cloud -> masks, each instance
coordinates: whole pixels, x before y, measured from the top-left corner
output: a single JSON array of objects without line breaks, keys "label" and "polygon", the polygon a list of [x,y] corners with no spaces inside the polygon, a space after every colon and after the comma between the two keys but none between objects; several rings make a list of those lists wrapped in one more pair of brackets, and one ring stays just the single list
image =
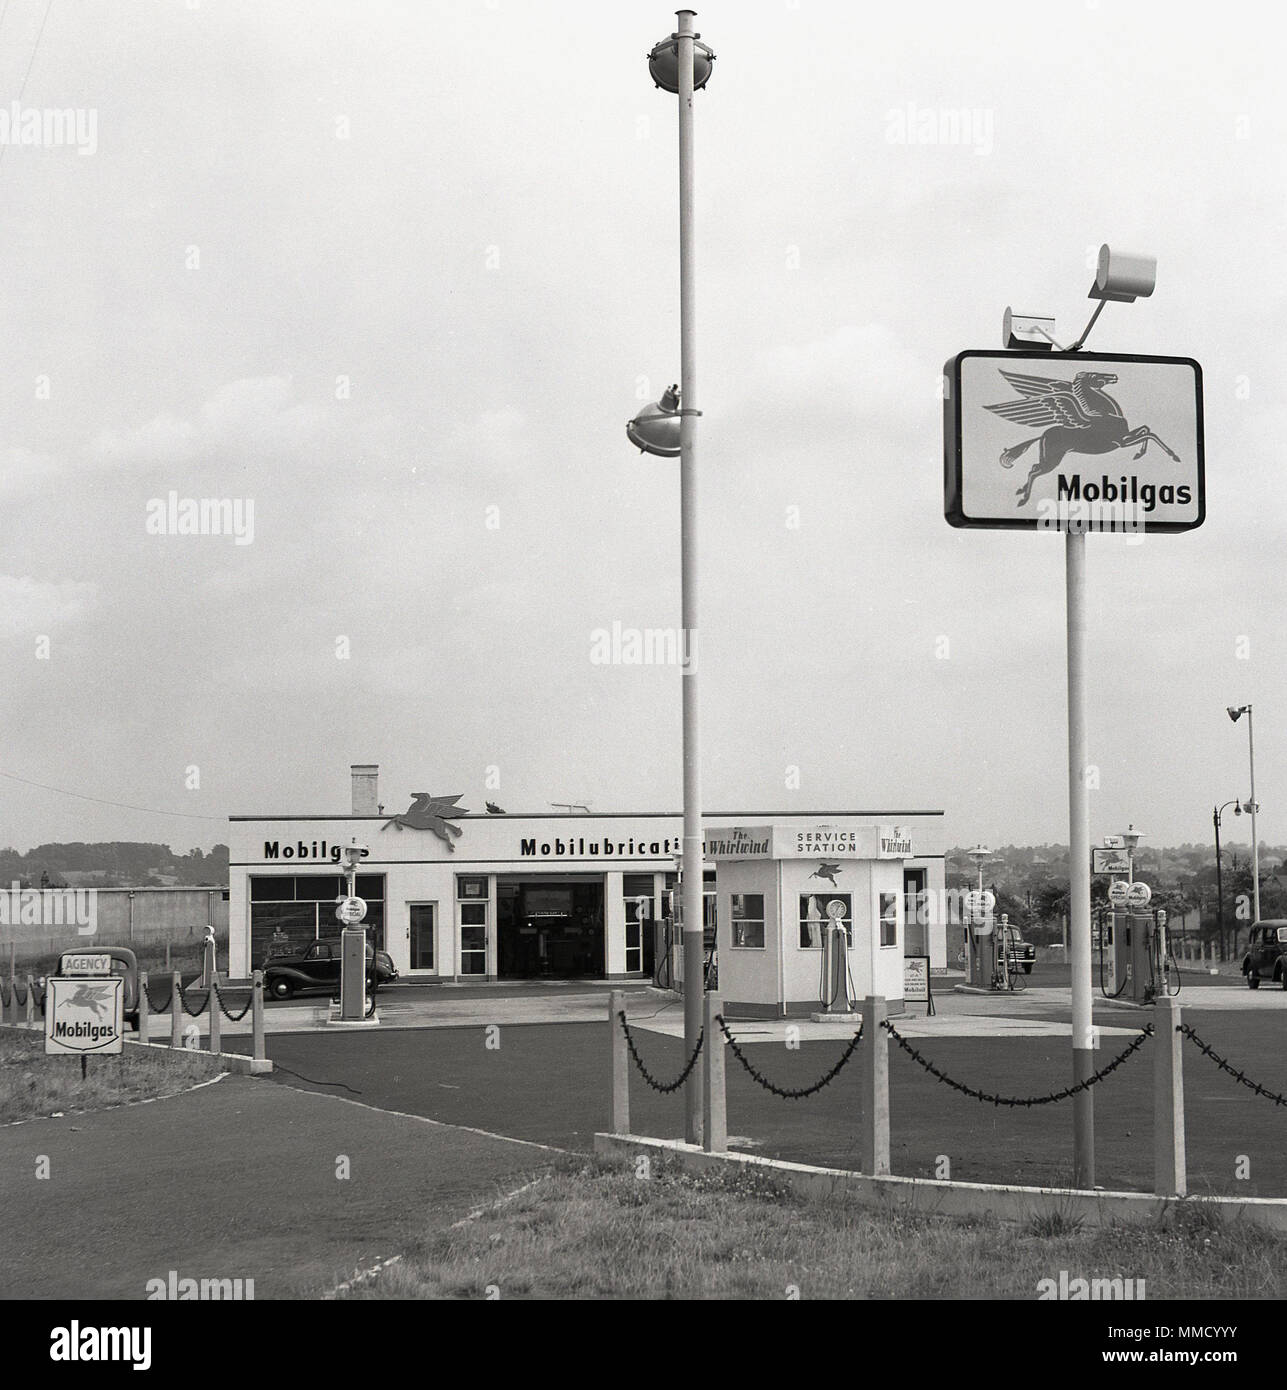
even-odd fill
[{"label": "cloud", "polygon": [[172,466],[253,448],[258,451],[291,452],[310,444],[326,427],[326,412],[317,404],[294,402],[294,387],[289,377],[242,378],[223,385],[200,408],[194,421],[164,413],[131,430],[103,430],[86,448],[91,461],[116,467],[134,465],[142,467]]},{"label": "cloud", "polygon": [[29,576],[21,577],[0,575],[0,630],[8,635],[39,634],[59,625],[84,617],[98,606],[98,584],[70,580],[59,582],[39,581]]}]

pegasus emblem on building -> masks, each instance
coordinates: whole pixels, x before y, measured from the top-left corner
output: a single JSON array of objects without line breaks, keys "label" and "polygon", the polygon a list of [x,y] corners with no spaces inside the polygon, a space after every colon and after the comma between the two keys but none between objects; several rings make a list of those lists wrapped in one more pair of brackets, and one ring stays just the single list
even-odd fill
[{"label": "pegasus emblem on building", "polygon": [[1044,432],[1001,451],[1000,465],[1008,469],[1032,444],[1039,444],[1039,454],[1024,485],[1016,491],[1021,507],[1029,501],[1034,480],[1058,467],[1067,453],[1101,454],[1125,447],[1140,446],[1134,457],[1140,459],[1150,443],[1156,443],[1177,463],[1181,459],[1147,426],[1130,427],[1118,403],[1103,388],[1119,380],[1114,372],[1078,371],[1071,381],[1027,375],[998,369],[1002,377],[1021,394],[1019,399],[983,407],[1007,420],[1031,428],[1044,428]]},{"label": "pegasus emblem on building", "polygon": [[430,830],[447,844],[449,850],[454,850],[453,837],[458,838],[464,833],[452,820],[466,814],[467,810],[457,806],[462,796],[436,797],[426,793],[414,793],[412,803],[407,811],[388,820],[382,829],[395,825],[401,829]]}]

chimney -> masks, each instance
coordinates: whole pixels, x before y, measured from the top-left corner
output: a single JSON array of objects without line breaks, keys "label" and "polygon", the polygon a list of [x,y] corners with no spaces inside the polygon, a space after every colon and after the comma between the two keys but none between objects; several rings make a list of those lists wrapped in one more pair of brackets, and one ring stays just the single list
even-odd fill
[{"label": "chimney", "polygon": [[376,816],[378,812],[378,765],[370,764],[353,764],[351,768],[352,790],[352,815],[357,816]]}]

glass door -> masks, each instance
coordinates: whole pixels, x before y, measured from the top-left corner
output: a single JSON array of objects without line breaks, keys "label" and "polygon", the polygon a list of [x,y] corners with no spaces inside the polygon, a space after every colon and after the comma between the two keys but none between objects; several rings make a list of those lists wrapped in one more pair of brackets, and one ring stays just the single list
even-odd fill
[{"label": "glass door", "polygon": [[413,971],[436,971],[436,903],[413,903],[408,905],[409,917],[409,968]]}]

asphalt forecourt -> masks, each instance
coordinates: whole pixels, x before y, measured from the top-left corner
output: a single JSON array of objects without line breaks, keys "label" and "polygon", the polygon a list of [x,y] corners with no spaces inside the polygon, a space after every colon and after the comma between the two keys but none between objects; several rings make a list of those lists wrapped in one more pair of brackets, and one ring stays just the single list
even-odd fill
[{"label": "asphalt forecourt", "polygon": [[[251,1299],[320,1297],[368,1273],[423,1234],[467,1216],[480,1205],[523,1185],[559,1156],[547,1150],[372,1109],[332,1095],[316,1095],[227,1074],[216,1083],[159,1101],[0,1127],[0,1193],[15,1256],[0,1267],[0,1298],[84,1300]],[[219,1292],[186,1293],[190,1280]]]},{"label": "asphalt forecourt", "polygon": [[[610,1129],[608,1023],[538,1024],[505,1021],[500,1007],[491,1022],[459,1028],[369,1030],[359,1034],[307,1033],[274,1036],[269,1049],[276,1082],[351,1095],[376,1106],[588,1152],[595,1132]],[[982,1103],[938,1081],[892,1040],[890,1048],[891,1161],[896,1175],[1060,1187],[1070,1179],[1071,1121],[1068,1102],[1026,1107]],[[1252,1197],[1287,1197],[1287,1109],[1247,1089],[1186,1041],[1184,1055],[1189,1192]],[[950,1078],[983,1091],[1017,1099],[1047,1096],[1072,1082],[1067,1023],[999,1016],[993,1032],[978,1028],[976,1013],[960,1013],[959,1022],[921,1017],[893,1020],[895,1029]],[[858,1168],[858,1068],[847,1068],[809,1099],[786,1100],[763,1089],[730,1054],[726,1062],[730,1147],[754,1154],[840,1168]],[[1105,1189],[1147,1192],[1152,1185],[1152,1038],[1095,1089],[1097,1184]],[[1287,1090],[1279,1059],[1283,1018],[1256,1008],[1184,1011],[1184,1021],[1223,1057],[1269,1088]],[[837,1062],[853,1028],[830,1024],[831,1038],[812,1038],[804,1025],[798,1046],[788,1046],[780,1024],[735,1025],[734,1036],[757,1070],[782,1090],[807,1088]],[[641,999],[629,1005],[630,1024],[643,1062],[663,1082],[675,1079],[686,1060],[673,1018],[679,1008]],[[631,1129],[636,1134],[673,1138],[683,1133],[682,1099],[656,1093],[631,1069]],[[1152,1016],[1148,1010],[1105,1009],[1099,1055],[1105,1064],[1124,1050]],[[971,1008],[1009,1008],[1011,1000],[973,1002]],[[1009,1022],[1041,1025],[1008,1032]]]}]

